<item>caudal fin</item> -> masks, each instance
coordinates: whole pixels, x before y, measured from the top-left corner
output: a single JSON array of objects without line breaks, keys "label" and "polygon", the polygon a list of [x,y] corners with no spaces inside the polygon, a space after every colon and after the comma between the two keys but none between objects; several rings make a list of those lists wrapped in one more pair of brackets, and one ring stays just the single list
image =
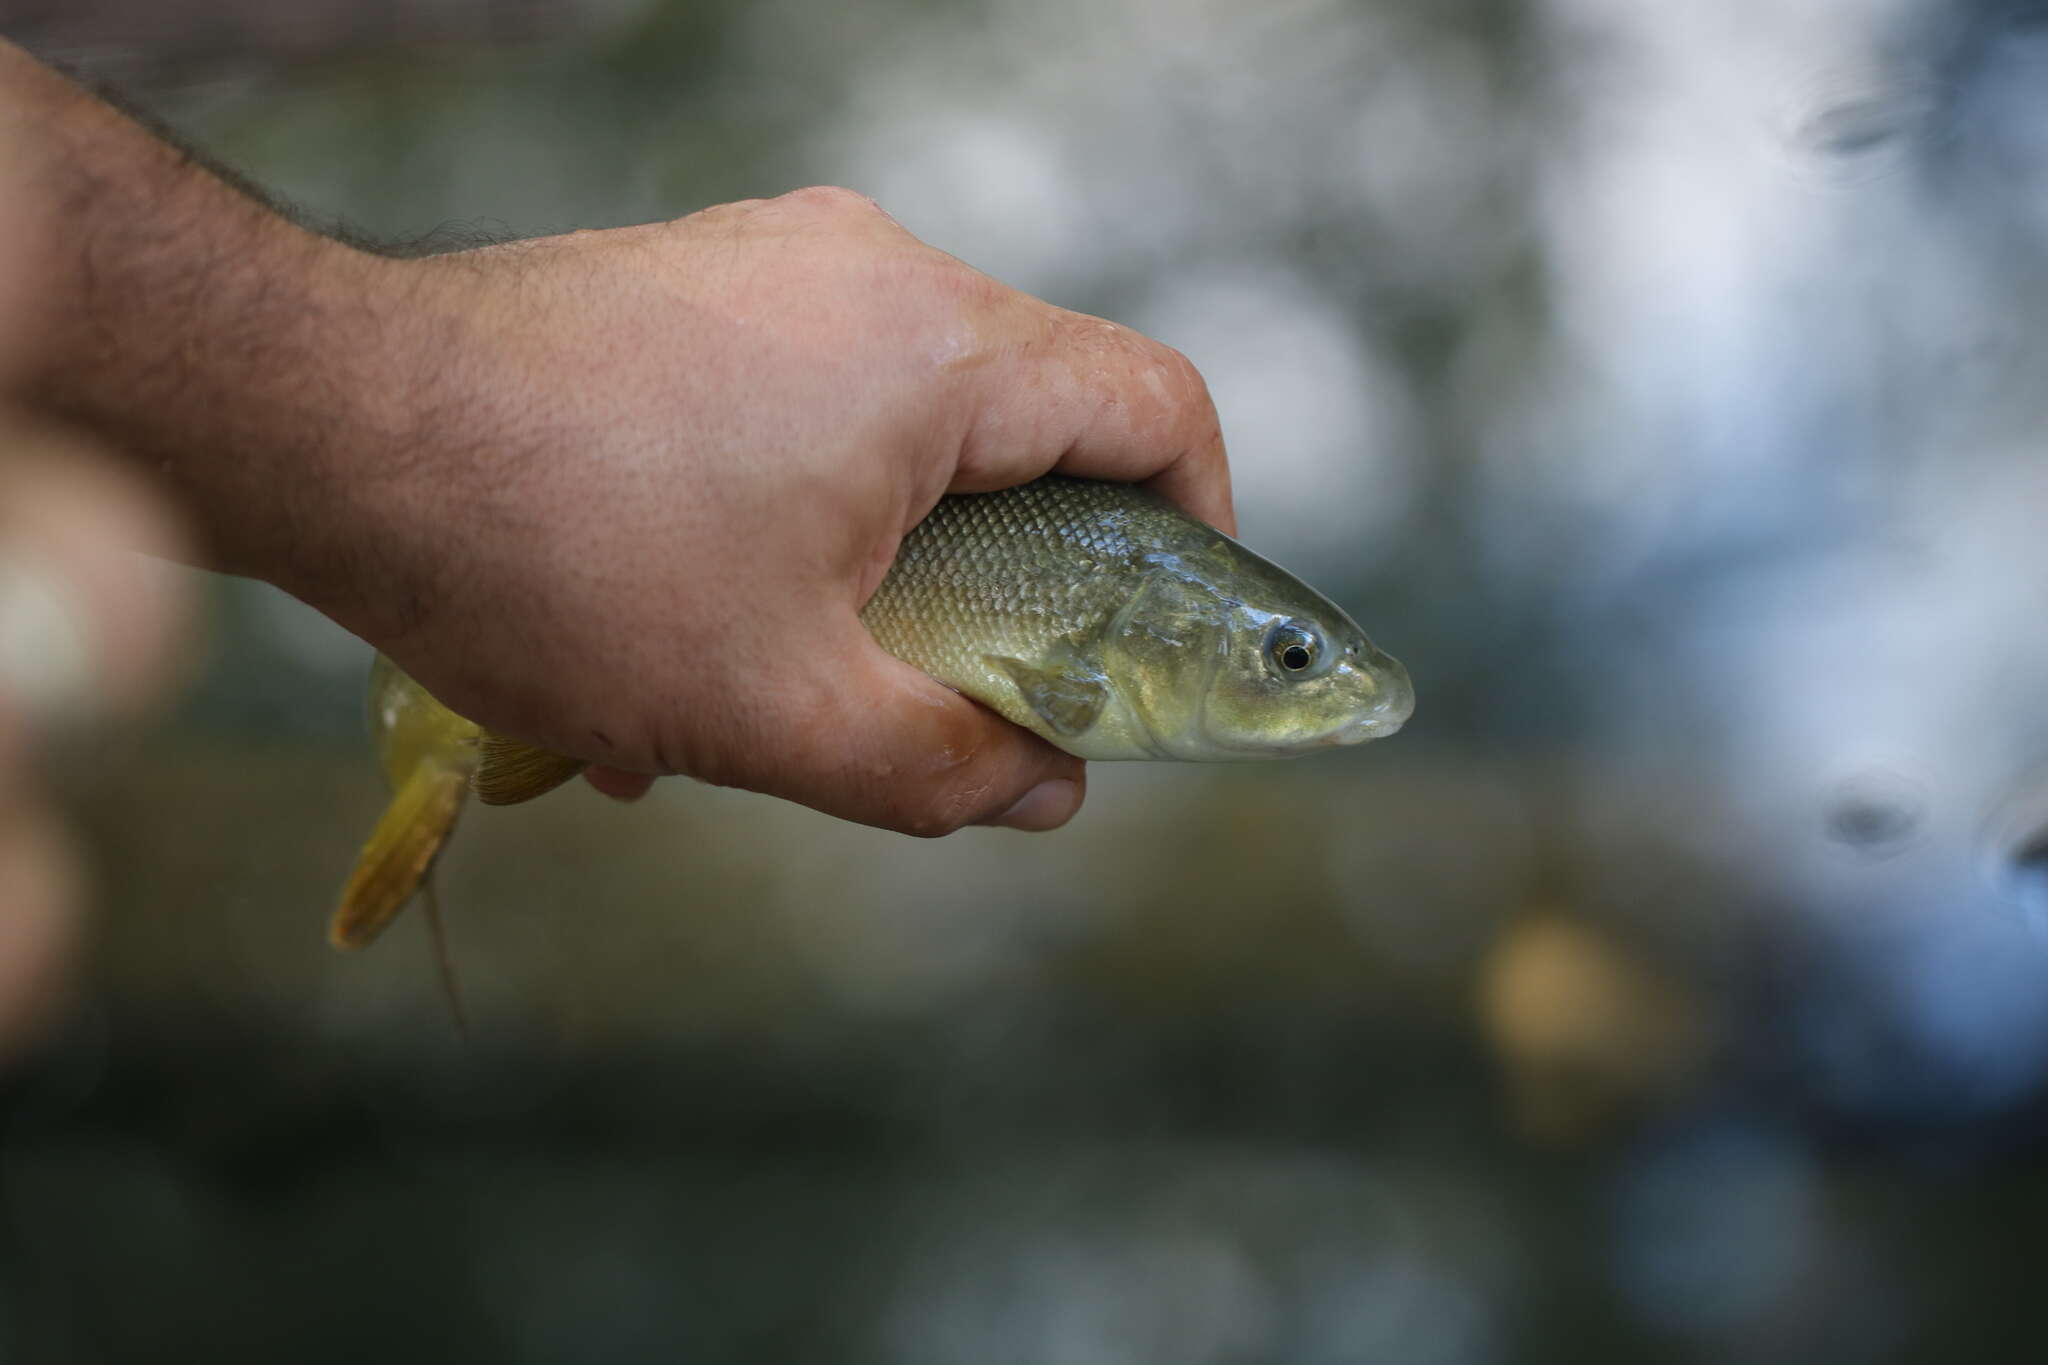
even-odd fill
[{"label": "caudal fin", "polygon": [[458,816],[468,790],[467,773],[430,760],[422,760],[401,786],[365,845],[329,925],[329,942],[341,949],[358,949],[370,943],[415,894],[444,844]]}]

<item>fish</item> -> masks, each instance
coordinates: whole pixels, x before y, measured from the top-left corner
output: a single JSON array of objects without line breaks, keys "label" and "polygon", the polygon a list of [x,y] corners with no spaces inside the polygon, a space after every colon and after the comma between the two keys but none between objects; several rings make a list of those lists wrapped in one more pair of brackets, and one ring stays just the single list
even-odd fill
[{"label": "fish", "polygon": [[[946,496],[907,536],[860,618],[882,649],[1083,760],[1216,762],[1284,758],[1394,735],[1413,714],[1414,692],[1406,670],[1335,603],[1277,565],[1143,487],[1050,475],[1004,491]],[[581,772],[584,763],[498,735],[450,711],[380,653],[372,664],[369,691],[371,729],[393,798],[363,850],[330,925],[330,941],[345,949],[367,945],[425,882],[469,794],[490,805],[516,804],[542,795]]]},{"label": "fish", "polygon": [[423,887],[431,887],[430,872],[462,812],[481,761],[484,729],[443,705],[382,652],[373,656],[367,688],[368,728],[391,798],[357,859],[329,925],[329,940],[336,948],[355,949],[369,944]]},{"label": "fish", "polygon": [[882,648],[1077,757],[1096,761],[1165,760],[1211,762],[1285,757],[1391,735],[1412,714],[1413,690],[1403,666],[1379,649],[1341,608],[1289,573],[1143,487],[1050,476],[1003,492],[947,497],[906,537],[887,576],[861,616]]}]

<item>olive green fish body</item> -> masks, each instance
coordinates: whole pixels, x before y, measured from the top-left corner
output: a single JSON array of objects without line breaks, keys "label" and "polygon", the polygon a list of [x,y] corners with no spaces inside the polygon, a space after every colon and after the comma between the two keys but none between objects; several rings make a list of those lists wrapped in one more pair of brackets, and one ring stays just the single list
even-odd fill
[{"label": "olive green fish body", "polygon": [[1374,646],[1342,610],[1284,571],[1142,488],[1053,477],[997,493],[948,497],[905,538],[889,573],[861,616],[872,635],[892,654],[1084,759],[1222,760],[1275,757],[1392,733],[1408,716],[1413,700],[1404,669]]}]

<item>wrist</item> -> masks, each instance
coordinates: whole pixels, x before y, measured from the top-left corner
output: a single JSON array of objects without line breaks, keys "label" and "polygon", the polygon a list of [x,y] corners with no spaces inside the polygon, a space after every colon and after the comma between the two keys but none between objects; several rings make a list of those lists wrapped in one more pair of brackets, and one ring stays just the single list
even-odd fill
[{"label": "wrist", "polygon": [[30,167],[20,182],[38,187],[41,202],[22,206],[44,221],[40,318],[24,394],[32,404],[96,435],[150,475],[185,508],[202,563],[263,578],[315,602],[342,595],[357,550],[347,514],[391,460],[407,458],[426,366],[419,346],[406,344],[417,264],[381,258],[307,231],[9,44],[0,40],[0,130]]},{"label": "wrist", "polygon": [[359,550],[345,539],[355,530],[346,514],[419,423],[409,404],[419,384],[392,353],[392,334],[405,328],[406,263],[385,259],[309,232],[189,161],[80,91],[44,106],[48,141],[36,150],[55,164],[61,231],[51,237],[49,298],[28,397],[45,410],[93,433],[150,475],[184,508],[202,564],[261,578],[316,603],[342,596]]}]

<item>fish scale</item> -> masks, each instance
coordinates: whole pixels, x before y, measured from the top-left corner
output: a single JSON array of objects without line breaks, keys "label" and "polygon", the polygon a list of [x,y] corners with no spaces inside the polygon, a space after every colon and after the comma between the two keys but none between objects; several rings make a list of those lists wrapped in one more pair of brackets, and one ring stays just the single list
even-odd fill
[{"label": "fish scale", "polygon": [[991,655],[1038,661],[1059,645],[1082,642],[1122,607],[1148,554],[1170,553],[1188,540],[1189,519],[1155,496],[1129,486],[1049,477],[1003,492],[947,497],[905,538],[893,567],[861,615],[868,629],[888,652],[1025,725],[1036,721],[1005,675],[984,661]]},{"label": "fish scale", "polygon": [[[1283,571],[1158,496],[1135,486],[1051,476],[1000,492],[946,497],[904,540],[892,568],[861,616],[884,650],[1072,752],[1091,758],[1267,757],[1340,740],[1346,708],[1380,726],[1409,706],[1406,679],[1398,664],[1377,651],[1343,612]],[[1334,686],[1290,690],[1287,680],[1269,676],[1263,653],[1273,623],[1298,614],[1316,631],[1335,631],[1349,664]],[[1212,658],[1220,649],[1234,656],[1228,696],[1217,709]],[[1239,735],[1219,741],[1200,733],[1213,709]]]}]

